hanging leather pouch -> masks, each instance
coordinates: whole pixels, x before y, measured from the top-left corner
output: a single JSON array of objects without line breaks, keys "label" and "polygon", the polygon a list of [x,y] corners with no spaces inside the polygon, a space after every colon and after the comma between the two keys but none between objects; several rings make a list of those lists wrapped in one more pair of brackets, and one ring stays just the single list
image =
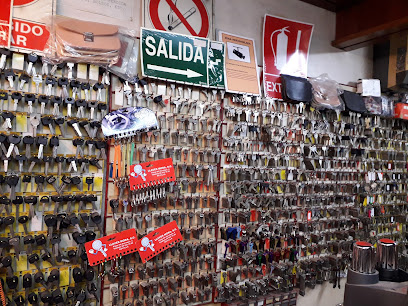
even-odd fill
[{"label": "hanging leather pouch", "polygon": [[62,58],[75,58],[79,60],[105,63],[112,60],[118,56],[121,45],[118,35],[119,27],[112,25],[86,21],[58,16],[55,20],[56,51],[58,56]]},{"label": "hanging leather pouch", "polygon": [[348,91],[343,91],[345,92],[341,95],[342,99],[345,103],[346,109],[353,112],[362,113],[367,113],[367,109],[364,102],[363,98],[359,94]]},{"label": "hanging leather pouch", "polygon": [[282,89],[282,93],[283,99],[289,102],[296,103],[304,102],[305,103],[310,103],[312,99],[312,86],[306,78],[297,77],[289,75],[281,74]]}]

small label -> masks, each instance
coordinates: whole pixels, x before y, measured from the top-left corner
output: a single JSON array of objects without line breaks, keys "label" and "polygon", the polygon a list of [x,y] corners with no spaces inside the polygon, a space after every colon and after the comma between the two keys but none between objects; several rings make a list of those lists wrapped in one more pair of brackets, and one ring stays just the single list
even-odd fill
[{"label": "small label", "polygon": [[78,64],[77,67],[77,79],[82,80],[87,80],[88,68],[87,64]]},{"label": "small label", "polygon": [[194,46],[199,47],[206,47],[207,41],[205,40],[198,39],[194,39]]},{"label": "small label", "polygon": [[43,213],[37,211],[32,219],[30,223],[31,223],[30,231],[33,232],[37,232],[42,230],[42,227]]},{"label": "small label", "polygon": [[210,41],[210,48],[213,49],[217,50],[222,51],[222,45],[221,43],[212,41],[211,43]]},{"label": "small label", "polygon": [[124,95],[123,88],[122,86],[118,86],[116,87],[115,88],[115,105],[119,106],[123,106],[124,104]]},{"label": "small label", "polygon": [[92,81],[98,82],[99,78],[99,67],[95,65],[90,65],[89,74],[89,80],[94,80]]},{"label": "small label", "polygon": [[25,60],[24,59],[24,55],[22,54],[17,53],[13,53],[12,60],[12,69],[20,71],[24,70],[24,64]]}]

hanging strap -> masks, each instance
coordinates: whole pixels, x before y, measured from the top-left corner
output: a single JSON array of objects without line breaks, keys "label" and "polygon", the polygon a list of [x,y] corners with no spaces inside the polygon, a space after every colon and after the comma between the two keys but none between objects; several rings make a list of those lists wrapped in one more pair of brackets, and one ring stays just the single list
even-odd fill
[{"label": "hanging strap", "polygon": [[113,179],[116,179],[117,177],[121,177],[121,145],[119,144],[115,144],[114,152],[113,171],[113,176],[112,174]]},{"label": "hanging strap", "polygon": [[0,300],[2,305],[0,306],[6,306],[7,304],[6,299],[6,295],[5,297],[4,291],[0,280]]},{"label": "hanging strap", "polygon": [[130,162],[129,160],[130,165],[133,163],[135,144],[133,141],[131,144],[130,157]]}]

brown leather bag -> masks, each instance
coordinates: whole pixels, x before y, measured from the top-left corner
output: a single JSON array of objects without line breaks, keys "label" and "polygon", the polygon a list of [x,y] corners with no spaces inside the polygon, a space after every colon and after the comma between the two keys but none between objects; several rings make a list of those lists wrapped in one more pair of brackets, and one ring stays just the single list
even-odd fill
[{"label": "brown leather bag", "polygon": [[118,35],[118,26],[86,21],[59,16],[55,20],[56,51],[58,56],[67,60],[72,57],[77,61],[104,63],[116,63],[121,44]]}]

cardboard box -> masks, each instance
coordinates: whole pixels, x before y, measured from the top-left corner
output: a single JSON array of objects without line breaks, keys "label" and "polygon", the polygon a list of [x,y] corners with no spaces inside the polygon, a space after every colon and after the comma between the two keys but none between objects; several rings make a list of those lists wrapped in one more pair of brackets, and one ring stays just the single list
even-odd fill
[{"label": "cardboard box", "polygon": [[361,94],[363,96],[369,96],[380,97],[381,95],[381,84],[379,79],[362,79],[358,81],[357,86],[357,93]]},{"label": "cardboard box", "polygon": [[406,33],[397,33],[391,36],[390,40],[385,42],[374,45],[373,53],[373,75],[375,79],[379,79],[381,82],[381,91],[383,92],[389,90],[400,92],[408,92],[408,37]]},{"label": "cardboard box", "polygon": [[408,104],[404,103],[396,103],[395,108],[395,114],[394,118],[400,118],[398,119],[408,120]]}]

